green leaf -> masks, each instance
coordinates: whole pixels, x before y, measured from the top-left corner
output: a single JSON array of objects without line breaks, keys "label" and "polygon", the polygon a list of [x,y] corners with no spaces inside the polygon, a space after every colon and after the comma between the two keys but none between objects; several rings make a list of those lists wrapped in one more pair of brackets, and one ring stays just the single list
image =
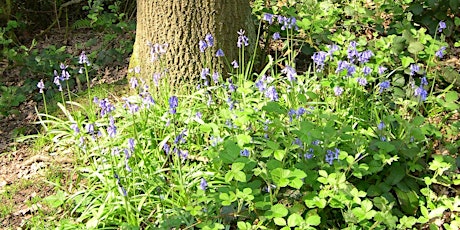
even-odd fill
[{"label": "green leaf", "polygon": [[222,152],[219,156],[221,160],[225,163],[230,164],[234,162],[239,156],[240,152],[241,149],[232,141],[230,140],[226,140],[224,143],[224,148]]},{"label": "green leaf", "polygon": [[234,172],[234,179],[241,182],[245,182],[247,181],[246,176],[247,175],[243,172],[239,171],[238,172]]},{"label": "green leaf", "polygon": [[395,187],[394,190],[398,199],[399,203],[401,206],[401,210],[405,213],[409,215],[414,215],[418,207],[418,198],[417,194],[413,191],[409,190],[407,191],[403,191],[402,189]]},{"label": "green leaf", "polygon": [[53,208],[56,208],[64,204],[66,198],[65,194],[62,190],[58,190],[56,193],[56,194],[48,196],[49,197],[44,198],[44,201]]},{"label": "green leaf", "polygon": [[245,166],[245,164],[241,162],[236,162],[232,164],[232,166],[231,171],[237,172],[235,171],[241,171]]},{"label": "green leaf", "polygon": [[287,223],[289,227],[291,227],[300,226],[304,221],[304,220],[301,215],[297,213],[295,213],[291,214],[288,218]]},{"label": "green leaf", "polygon": [[239,147],[244,148],[242,147],[246,144],[249,144],[250,143],[252,139],[250,135],[244,134],[240,134],[236,136],[237,142]]},{"label": "green leaf", "polygon": [[286,224],[286,222],[284,218],[280,218],[276,217],[273,219],[275,224],[279,226],[285,226]]},{"label": "green leaf", "polygon": [[318,226],[321,222],[321,217],[319,215],[315,214],[315,215],[308,216],[306,219],[306,223],[311,226]]},{"label": "green leaf", "polygon": [[414,59],[410,57],[406,56],[402,56],[404,57],[401,57],[401,61],[402,65],[403,68],[407,68],[410,64],[415,63]]},{"label": "green leaf", "polygon": [[411,53],[416,55],[425,48],[423,44],[417,41],[416,42],[412,42],[409,44],[408,51]]},{"label": "green leaf", "polygon": [[274,158],[279,161],[282,161],[286,153],[285,150],[275,150],[274,153]]},{"label": "green leaf", "polygon": [[445,101],[449,103],[450,102],[458,102],[458,93],[453,91],[450,91],[446,93],[445,97]]},{"label": "green leaf", "polygon": [[288,214],[288,210],[284,205],[280,204],[275,204],[277,205],[272,206],[270,210],[272,211],[272,216],[275,217],[281,218],[286,216]]},{"label": "green leaf", "polygon": [[398,163],[393,163],[389,168],[389,170],[390,174],[386,177],[385,182],[386,183],[389,185],[395,185],[401,181],[405,176],[406,175],[405,168]]},{"label": "green leaf", "polygon": [[268,102],[267,105],[263,106],[262,109],[267,112],[272,113],[280,114],[284,114],[288,111],[286,109],[282,107],[276,102]]}]

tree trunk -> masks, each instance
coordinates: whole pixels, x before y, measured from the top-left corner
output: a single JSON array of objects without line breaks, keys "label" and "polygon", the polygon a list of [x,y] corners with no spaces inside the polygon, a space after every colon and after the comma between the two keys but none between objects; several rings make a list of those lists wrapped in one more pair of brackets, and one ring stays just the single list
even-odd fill
[{"label": "tree trunk", "polygon": [[[202,68],[207,67],[213,72],[218,71],[221,75],[228,71],[228,63],[238,59],[238,50],[236,46],[238,36],[237,32],[241,29],[245,30],[250,42],[254,44],[255,32],[248,0],[137,0],[137,22],[136,37],[132,56],[130,62],[130,70],[140,66],[140,76],[149,82],[154,74],[161,74],[167,78],[169,85],[174,86],[184,83],[196,82],[200,75]],[[168,44],[167,51],[157,60],[152,61],[151,44]],[[200,53],[199,41],[204,40],[207,34],[214,36],[215,45],[207,49],[205,53]],[[216,58],[216,52],[219,48],[224,51],[225,57]]]}]

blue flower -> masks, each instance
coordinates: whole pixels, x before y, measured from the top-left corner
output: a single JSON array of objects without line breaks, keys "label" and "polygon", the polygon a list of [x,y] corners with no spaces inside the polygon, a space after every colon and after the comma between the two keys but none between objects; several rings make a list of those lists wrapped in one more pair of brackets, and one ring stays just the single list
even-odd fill
[{"label": "blue flower", "polygon": [[444,52],[446,49],[446,47],[445,46],[441,47],[437,52],[436,50],[435,56],[439,58],[443,58],[444,56]]},{"label": "blue flower", "polygon": [[130,79],[130,85],[132,89],[134,89],[138,87],[138,83],[137,78],[133,77]]},{"label": "blue flower", "polygon": [[207,181],[203,178],[202,177],[200,184],[200,189],[204,191],[206,190],[208,186]]},{"label": "blue flower", "polygon": [[427,91],[422,87],[424,86],[420,86],[416,88],[414,92],[414,96],[416,97],[420,97],[421,102],[422,101],[425,101],[428,95]]},{"label": "blue flower", "polygon": [[297,74],[295,69],[288,65],[286,65],[284,69],[281,72],[285,74],[286,74],[287,77],[290,82],[296,81],[296,78]]},{"label": "blue flower", "polygon": [[106,99],[100,100],[98,101],[99,105],[100,109],[101,107],[101,111],[100,113],[103,118],[106,114],[111,112],[115,110],[114,104],[113,106],[109,101],[108,98],[104,98]]},{"label": "blue flower", "polygon": [[440,21],[438,25],[438,32],[440,32],[441,33],[445,28],[446,30],[446,23],[444,21]]},{"label": "blue flower", "polygon": [[250,155],[249,150],[245,149],[244,149],[240,151],[240,155],[244,157],[249,157],[249,153]]},{"label": "blue flower", "polygon": [[309,150],[304,154],[304,158],[306,159],[310,159],[314,156],[313,152],[314,154],[314,150],[313,148],[309,148]]},{"label": "blue flower", "polygon": [[379,92],[382,93],[382,92],[390,87],[390,83],[389,81],[386,81],[382,82],[379,84],[380,90]]},{"label": "blue flower", "polygon": [[178,100],[177,96],[171,96],[169,99],[169,103],[170,113],[172,114],[176,114],[176,109],[178,106]]},{"label": "blue flower", "polygon": [[114,122],[114,118],[111,116],[110,115],[109,122],[109,126],[107,128],[107,132],[109,136],[109,137],[114,138],[116,135],[117,130]]},{"label": "blue flower", "polygon": [[378,74],[382,75],[387,69],[386,67],[380,66],[378,68]]},{"label": "blue flower", "polygon": [[231,62],[231,64],[233,67],[233,68],[237,69],[235,68],[239,68],[238,62],[235,60]]},{"label": "blue flower", "polygon": [[279,32],[275,32],[272,37],[274,39],[272,40],[276,40],[275,41],[280,39],[281,37]]},{"label": "blue flower", "polygon": [[87,124],[85,130],[86,128],[87,133],[92,134],[94,134],[94,124],[90,123],[91,124]]},{"label": "blue flower", "polygon": [[328,54],[329,53],[327,53],[323,51],[318,51],[320,52],[315,52],[312,57],[312,59],[314,62],[319,68],[319,69],[323,69],[324,65],[325,65],[325,61]]},{"label": "blue flower", "polygon": [[240,36],[238,36],[237,47],[240,48],[244,45],[244,46],[248,46],[249,45],[248,41],[249,41],[248,37],[245,36],[245,31],[241,29],[241,30],[236,33]]},{"label": "blue flower", "polygon": [[266,89],[266,77],[264,74],[259,80],[255,82],[256,87],[258,88],[261,93],[263,93]]},{"label": "blue flower", "polygon": [[334,72],[338,73],[345,69],[347,69],[349,67],[349,63],[347,61],[343,61],[339,60],[337,66],[338,64],[336,71]]},{"label": "blue flower", "polygon": [[382,120],[377,126],[378,130],[383,130],[385,127],[386,126],[384,122]]},{"label": "blue flower", "polygon": [[280,98],[278,98],[278,94],[275,87],[274,86],[270,86],[265,93],[265,96],[271,100],[272,101],[276,101]]},{"label": "blue flower", "polygon": [[217,85],[219,81],[219,73],[218,72],[214,72],[212,76],[212,78],[215,84]]},{"label": "blue flower", "polygon": [[358,79],[357,77],[357,80],[358,84],[362,86],[366,86],[368,82],[367,82],[366,78],[359,77]]},{"label": "blue flower", "polygon": [[410,75],[412,76],[419,72],[420,68],[418,64],[411,64],[410,67]]},{"label": "blue flower", "polygon": [[330,150],[327,150],[327,152],[325,156],[325,158],[326,162],[330,164],[331,165],[332,165],[334,160],[337,159],[338,161],[338,157],[340,152],[339,148],[338,150],[336,147],[334,151]]},{"label": "blue flower", "polygon": [[200,52],[205,52],[205,51],[207,47],[207,43],[205,41],[201,40],[199,42],[199,46]]},{"label": "blue flower", "polygon": [[146,108],[150,108],[150,106],[155,104],[155,101],[149,92],[143,92],[145,93],[141,93],[140,96],[142,96],[143,100],[143,104]]},{"label": "blue flower", "polygon": [[371,72],[372,74],[372,69],[370,67],[366,66],[362,69],[364,75],[366,76],[370,74]]},{"label": "blue flower", "polygon": [[223,57],[224,55],[224,53],[222,49],[218,49],[216,53],[216,57]]},{"label": "blue flower", "polygon": [[202,79],[206,80],[208,75],[210,74],[210,69],[208,68],[203,68],[201,72],[201,79]]},{"label": "blue flower", "polygon": [[293,144],[297,145],[301,148],[303,148],[303,142],[299,139],[301,138],[295,138],[295,141],[294,139]]},{"label": "blue flower", "polygon": [[134,152],[135,146],[135,140],[133,138],[129,138],[128,141],[128,147],[131,152]]},{"label": "blue flower", "polygon": [[45,86],[42,78],[38,83],[37,86],[38,87],[40,91],[38,92],[43,93],[44,93]]},{"label": "blue flower", "polygon": [[366,50],[366,51],[359,53],[358,53],[357,57],[358,55],[358,61],[362,64],[369,62],[370,58],[375,55],[373,53],[371,50]]},{"label": "blue flower", "polygon": [[294,114],[295,115],[297,115],[297,111],[294,109],[290,109],[288,113],[289,119],[290,117],[290,122],[292,122]]},{"label": "blue flower", "polygon": [[265,13],[263,16],[263,20],[269,22],[267,23],[272,24],[273,22],[273,18],[275,17],[274,15],[269,13]]},{"label": "blue flower", "polygon": [[428,82],[426,76],[425,76],[421,78],[421,85],[424,86],[428,85]]},{"label": "blue flower", "polygon": [[85,51],[82,51],[79,57],[79,64],[83,64],[89,66],[90,66],[90,63],[85,53]]},{"label": "blue flower", "polygon": [[70,128],[75,132],[73,133],[77,134],[81,131],[80,130],[77,124],[74,123],[70,125]]},{"label": "blue flower", "polygon": [[332,59],[332,57],[334,52],[339,51],[340,47],[335,44],[331,45],[327,45],[328,49],[329,49],[328,54]]},{"label": "blue flower", "polygon": [[169,154],[170,150],[170,147],[166,142],[163,146],[163,150],[164,150],[166,154]]},{"label": "blue flower", "polygon": [[179,150],[179,157],[184,160],[186,160],[188,158],[189,152],[186,150]]},{"label": "blue flower", "polygon": [[212,35],[211,34],[207,34],[205,37],[205,41],[206,41],[208,47],[212,47],[214,44],[214,39]]},{"label": "blue flower", "polygon": [[344,91],[342,87],[337,86],[336,85],[333,89],[335,96],[341,96],[341,95],[343,92]]}]

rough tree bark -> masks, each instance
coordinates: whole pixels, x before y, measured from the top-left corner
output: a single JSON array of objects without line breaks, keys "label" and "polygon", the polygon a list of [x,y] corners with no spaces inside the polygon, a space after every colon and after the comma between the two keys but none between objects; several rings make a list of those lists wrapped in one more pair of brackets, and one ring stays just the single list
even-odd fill
[{"label": "rough tree bark", "polygon": [[[237,38],[237,32],[241,29],[245,30],[248,37],[254,44],[255,33],[248,0],[137,0],[137,24],[136,35],[133,53],[130,62],[130,70],[139,65],[141,77],[149,81],[154,73],[163,73],[166,67],[170,85],[177,85],[182,82],[192,82],[199,79],[200,72],[206,63],[212,63],[212,69],[216,70],[227,65],[223,58],[216,58],[215,53],[220,48],[224,51],[226,59],[230,62],[238,59]],[[147,44],[164,44],[168,44],[167,52],[161,57],[161,61],[152,62],[151,47]],[[204,39],[207,34],[213,34],[216,44],[207,51],[208,58],[204,58],[204,54],[200,52],[199,41]]]}]

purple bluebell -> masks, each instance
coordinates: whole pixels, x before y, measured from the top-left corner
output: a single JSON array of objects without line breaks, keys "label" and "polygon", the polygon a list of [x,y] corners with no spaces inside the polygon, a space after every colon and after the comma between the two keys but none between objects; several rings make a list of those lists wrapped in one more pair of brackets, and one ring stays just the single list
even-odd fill
[{"label": "purple bluebell", "polygon": [[138,82],[137,78],[133,77],[130,79],[130,86],[132,89],[136,89],[138,86],[139,85]]},{"label": "purple bluebell", "polygon": [[270,86],[266,91],[264,95],[272,101],[278,101],[279,97],[278,99],[278,94],[275,87],[274,86]]},{"label": "purple bluebell", "polygon": [[368,82],[367,82],[366,78],[359,77],[358,79],[357,77],[357,80],[358,84],[362,86],[366,86]]},{"label": "purple bluebell", "polygon": [[336,71],[334,72],[338,73],[345,69],[348,69],[349,65],[350,64],[346,61],[340,61],[342,60],[338,61],[337,66],[338,64]]},{"label": "purple bluebell", "polygon": [[215,85],[217,85],[219,83],[219,79],[220,77],[218,72],[214,72],[212,76],[212,79]]},{"label": "purple bluebell", "polygon": [[312,59],[314,62],[319,68],[319,69],[323,69],[324,65],[325,65],[325,61],[328,54],[329,53],[327,53],[323,51],[318,51],[320,52],[315,52],[312,57]]},{"label": "purple bluebell", "polygon": [[410,75],[412,76],[419,72],[420,68],[418,64],[411,64],[410,67]]},{"label": "purple bluebell", "polygon": [[94,129],[94,124],[90,123],[88,125],[87,123],[85,128],[87,133],[92,134],[94,134],[95,128]]},{"label": "purple bluebell", "polygon": [[263,20],[269,22],[267,23],[272,24],[273,22],[273,18],[274,20],[275,15],[269,13],[265,13],[263,16]]},{"label": "purple bluebell", "polygon": [[207,43],[205,41],[201,40],[199,42],[199,46],[200,52],[205,52],[205,51],[207,47]]},{"label": "purple bluebell", "polygon": [[244,35],[245,33],[245,31],[241,29],[241,30],[236,33],[240,36],[238,36],[237,47],[240,48],[244,45],[244,46],[248,46],[249,45],[248,41],[249,41],[248,37]]},{"label": "purple bluebell", "polygon": [[201,79],[206,80],[208,75],[210,74],[210,72],[209,68],[203,68],[201,72]]},{"label": "purple bluebell", "polygon": [[249,157],[250,152],[248,151],[250,150],[244,149],[240,151],[240,156],[247,157]]},{"label": "purple bluebell", "polygon": [[114,118],[111,116],[110,115],[109,122],[109,126],[107,128],[107,132],[109,136],[109,137],[114,138],[116,136],[117,130],[116,126],[115,125]]},{"label": "purple bluebell", "polygon": [[211,146],[215,147],[224,140],[222,138],[218,137],[211,136],[210,139]]},{"label": "purple bluebell", "polygon": [[358,62],[360,62],[362,64],[369,62],[370,58],[375,55],[373,53],[371,50],[367,50],[365,51],[364,51],[360,53],[358,53]]},{"label": "purple bluebell", "polygon": [[288,113],[288,114],[290,121],[291,123],[293,119],[293,117],[297,115],[297,111],[294,109],[290,109]]},{"label": "purple bluebell", "polygon": [[390,82],[388,81],[383,81],[385,82],[381,82],[379,85],[380,91],[378,92],[382,93],[384,90],[389,89],[390,85]]},{"label": "purple bluebell", "polygon": [[99,100],[99,106],[101,110],[100,113],[103,118],[106,114],[107,114],[115,110],[115,109],[114,105],[110,103],[108,98],[104,98],[106,99]]},{"label": "purple bluebell", "polygon": [[90,63],[85,53],[85,51],[82,51],[79,57],[79,64],[83,64],[89,66],[90,66]]},{"label": "purple bluebell", "polygon": [[55,69],[54,71],[54,79],[53,83],[57,86],[59,87],[59,91],[62,91],[62,86],[60,82],[60,81],[64,79],[61,79],[61,75],[60,77]]},{"label": "purple bluebell", "polygon": [[76,134],[80,133],[80,130],[77,124],[75,123],[74,123],[70,125],[70,127],[74,132]]},{"label": "purple bluebell", "polygon": [[426,76],[425,76],[421,78],[421,86],[425,86],[429,84],[428,83]]},{"label": "purple bluebell", "polygon": [[70,75],[68,71],[67,70],[68,66],[67,66],[62,63],[60,64],[61,74],[61,79],[65,80],[69,80],[70,79]]},{"label": "purple bluebell", "polygon": [[325,158],[326,162],[330,164],[331,165],[332,165],[334,160],[339,158],[338,157],[340,152],[340,150],[336,148],[335,147],[334,151],[330,150],[325,151],[327,152],[325,156]]},{"label": "purple bluebell", "polygon": [[383,130],[386,126],[384,122],[382,120],[377,126],[378,130]]},{"label": "purple bluebell", "polygon": [[231,62],[232,67],[236,69],[237,68],[239,68],[238,62],[235,60]]},{"label": "purple bluebell", "polygon": [[153,81],[156,87],[157,86],[158,88],[159,84],[159,81],[161,77],[161,74],[159,73],[154,73],[153,76]]},{"label": "purple bluebell", "polygon": [[133,138],[129,138],[128,141],[128,147],[131,152],[134,152],[135,146],[135,140]]},{"label": "purple bluebell", "polygon": [[297,117],[299,117],[305,114],[307,111],[305,108],[301,107],[297,110]]},{"label": "purple bluebell", "polygon": [[183,160],[186,160],[188,158],[189,152],[186,150],[179,150],[179,154],[178,152],[180,158]]},{"label": "purple bluebell", "polygon": [[312,141],[312,145],[317,146],[322,142],[319,140],[314,140],[316,141]]},{"label": "purple bluebell", "polygon": [[343,92],[344,91],[342,87],[336,86],[333,88],[334,94],[336,96],[341,96]]},{"label": "purple bluebell", "polygon": [[255,86],[258,88],[261,93],[263,93],[266,89],[266,83],[265,81],[266,77],[264,74],[260,79],[255,82]]},{"label": "purple bluebell", "polygon": [[356,71],[356,66],[354,64],[350,64],[347,68],[347,76],[352,76]]},{"label": "purple bluebell", "polygon": [[444,21],[440,21],[438,25],[438,32],[441,33],[445,28],[446,30],[446,23]]},{"label": "purple bluebell", "polygon": [[37,86],[39,89],[39,93],[44,93],[45,86],[42,78],[38,83]]},{"label": "purple bluebell", "polygon": [[272,36],[273,40],[275,41],[281,39],[281,36],[279,32],[275,32]]},{"label": "purple bluebell", "polygon": [[216,52],[216,57],[223,57],[225,55],[222,49],[218,49]]},{"label": "purple bluebell", "polygon": [[174,140],[174,144],[182,144],[186,142],[185,137],[187,134],[187,130],[185,129],[179,133]]},{"label": "purple bluebell", "polygon": [[139,95],[142,97],[143,105],[144,106],[147,108],[150,108],[152,104],[153,106],[155,103],[155,101],[149,92],[144,92]]},{"label": "purple bluebell", "polygon": [[314,150],[313,148],[309,148],[309,150],[304,154],[304,158],[306,159],[310,159],[313,158],[314,154]]},{"label": "purple bluebell", "polygon": [[208,185],[207,181],[203,178],[202,177],[200,184],[200,189],[204,191],[207,189]]},{"label": "purple bluebell", "polygon": [[293,142],[293,144],[294,144],[300,147],[301,148],[303,148],[304,147],[303,142],[299,139],[301,138],[295,138]]},{"label": "purple bluebell", "polygon": [[169,154],[170,150],[170,147],[166,142],[163,146],[163,150],[164,150],[166,154]]},{"label": "purple bluebell", "polygon": [[335,44],[331,44],[333,45],[327,45],[328,50],[329,48],[328,54],[331,58],[332,58],[332,57],[335,52],[340,50],[340,47]]},{"label": "purple bluebell", "polygon": [[228,82],[229,92],[232,93],[236,91],[237,87],[238,86],[234,85],[232,79],[229,79]]},{"label": "purple bluebell", "polygon": [[372,74],[372,69],[370,67],[366,66],[362,69],[363,74],[366,76],[370,74],[371,72]]},{"label": "purple bluebell", "polygon": [[442,58],[444,57],[444,52],[446,49],[445,45],[444,47],[443,45],[439,50],[435,52],[435,56],[441,59]]},{"label": "purple bluebell", "polygon": [[212,35],[210,34],[206,34],[205,39],[206,42],[208,47],[210,47],[214,46],[214,39]]},{"label": "purple bluebell", "polygon": [[178,100],[177,96],[171,96],[168,101],[169,103],[170,113],[172,114],[176,114],[176,109],[178,106]]},{"label": "purple bluebell", "polygon": [[141,70],[141,67],[139,66],[135,66],[134,69],[134,73],[136,74],[140,74]]},{"label": "purple bluebell", "polygon": [[288,81],[293,82],[297,81],[296,80],[296,76],[297,76],[296,70],[292,67],[288,65],[286,65],[284,69],[280,71],[285,74],[286,74],[286,75],[288,79]]},{"label": "purple bluebell", "polygon": [[382,75],[387,69],[386,67],[380,66],[378,68],[378,74]]},{"label": "purple bluebell", "polygon": [[422,87],[424,86],[420,86],[416,88],[414,92],[414,96],[416,97],[420,97],[421,102],[422,101],[425,101],[428,95],[427,91]]},{"label": "purple bluebell", "polygon": [[232,110],[233,110],[235,106],[235,102],[230,98],[232,97],[228,97],[227,100],[227,104],[229,105],[229,109]]}]

